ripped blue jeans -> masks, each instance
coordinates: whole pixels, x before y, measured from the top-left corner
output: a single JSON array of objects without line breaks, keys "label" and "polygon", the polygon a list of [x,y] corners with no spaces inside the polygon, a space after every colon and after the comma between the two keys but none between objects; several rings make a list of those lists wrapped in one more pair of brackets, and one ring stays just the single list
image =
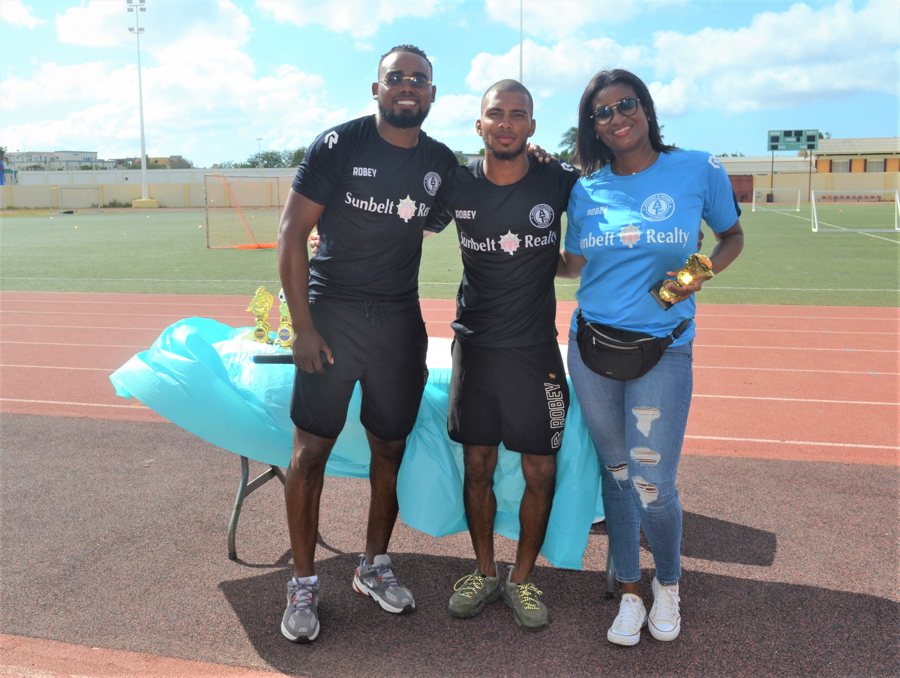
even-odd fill
[{"label": "ripped blue jeans", "polygon": [[610,548],[617,580],[625,584],[640,581],[640,532],[642,528],[651,548],[659,582],[664,585],[678,583],[681,574],[680,557],[683,511],[675,481],[692,396],[692,344],[668,348],[657,365],[641,378],[625,382],[599,376],[583,364],[574,334],[569,333],[568,370],[600,462],[603,498]]}]

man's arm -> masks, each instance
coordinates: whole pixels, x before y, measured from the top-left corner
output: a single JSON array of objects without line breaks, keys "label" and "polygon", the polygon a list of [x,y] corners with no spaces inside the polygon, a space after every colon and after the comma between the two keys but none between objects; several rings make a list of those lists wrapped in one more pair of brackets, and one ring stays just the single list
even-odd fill
[{"label": "man's arm", "polygon": [[556,276],[562,278],[575,278],[579,277],[581,271],[586,263],[586,259],[582,255],[574,254],[562,249],[559,258]]},{"label": "man's arm", "polygon": [[279,274],[295,333],[293,348],[294,364],[306,372],[324,372],[322,353],[329,364],[334,363],[330,348],[318,333],[312,321],[308,302],[309,258],[307,247],[307,239],[322,215],[324,207],[291,188],[280,221],[278,239],[278,262]]}]

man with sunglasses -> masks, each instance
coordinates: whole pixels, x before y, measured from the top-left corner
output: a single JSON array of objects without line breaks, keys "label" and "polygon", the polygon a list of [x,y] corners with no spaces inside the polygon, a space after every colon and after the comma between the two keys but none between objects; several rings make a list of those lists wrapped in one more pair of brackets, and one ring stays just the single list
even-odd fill
[{"label": "man with sunglasses", "polygon": [[[287,586],[287,604],[281,623],[282,635],[294,642],[311,642],[319,636],[319,584],[314,562],[320,503],[326,463],[345,421],[354,385],[359,381],[362,392],[361,420],[370,446],[370,498],[365,548],[352,579],[352,587],[390,613],[403,614],[415,610],[414,595],[397,581],[387,549],[398,514],[396,482],[407,439],[416,419],[427,376],[426,359],[427,337],[418,299],[418,274],[424,230],[440,230],[451,218],[433,209],[434,197],[446,172],[459,164],[453,152],[420,130],[435,97],[431,64],[422,49],[402,44],[382,55],[371,92],[379,107],[375,114],[346,122],[322,133],[313,143],[297,172],[281,218],[278,248],[279,273],[296,333],[292,351],[296,369],[290,415],[295,425],[293,453],[286,475],[285,496],[294,572]],[[318,251],[310,260],[306,242],[314,227],[319,233]]]}]

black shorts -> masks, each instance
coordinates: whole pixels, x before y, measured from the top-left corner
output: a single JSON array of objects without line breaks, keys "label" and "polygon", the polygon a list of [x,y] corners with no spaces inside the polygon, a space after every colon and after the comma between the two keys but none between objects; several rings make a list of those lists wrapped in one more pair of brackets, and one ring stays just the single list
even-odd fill
[{"label": "black shorts", "polygon": [[324,438],[336,438],[344,427],[348,407],[356,381],[360,382],[362,396],[360,420],[365,429],[383,440],[402,440],[409,434],[415,423],[428,374],[426,364],[428,339],[418,302],[361,302],[316,299],[309,304],[314,326],[332,350],[334,365],[326,365],[323,373],[309,373],[296,369],[291,406],[291,419],[299,429]]},{"label": "black shorts", "polygon": [[490,348],[454,341],[452,347],[452,375],[450,389],[448,432],[453,440],[464,444],[481,445],[497,445],[502,442],[507,449],[527,454],[543,455],[556,453],[560,449],[569,399],[569,391],[562,359],[556,341],[533,346],[513,348]]}]

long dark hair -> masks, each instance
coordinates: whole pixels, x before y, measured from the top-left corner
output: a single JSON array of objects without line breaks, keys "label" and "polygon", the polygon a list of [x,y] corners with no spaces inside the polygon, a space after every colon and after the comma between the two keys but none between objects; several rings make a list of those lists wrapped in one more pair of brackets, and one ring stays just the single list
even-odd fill
[{"label": "long dark hair", "polygon": [[639,100],[648,120],[651,146],[658,152],[668,152],[676,148],[663,143],[652,97],[646,85],[638,76],[624,69],[613,69],[599,71],[587,85],[579,103],[578,114],[578,123],[574,158],[585,176],[593,173],[614,160],[614,155],[611,149],[596,136],[594,123],[591,117],[593,113],[593,99],[597,92],[616,83],[631,86]]}]

